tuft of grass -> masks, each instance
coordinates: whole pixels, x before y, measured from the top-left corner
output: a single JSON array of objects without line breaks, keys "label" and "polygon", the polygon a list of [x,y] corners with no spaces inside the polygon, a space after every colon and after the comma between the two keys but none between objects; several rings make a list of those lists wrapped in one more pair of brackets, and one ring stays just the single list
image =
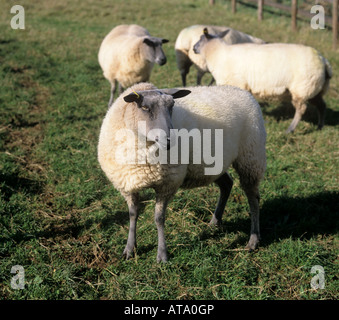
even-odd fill
[{"label": "tuft of grass", "polygon": [[[218,1],[211,7],[206,0],[144,1],[121,0],[109,1],[21,1],[26,13],[26,30],[10,29],[10,8],[16,2],[0,0],[0,79],[0,255],[0,299],[261,299],[338,299],[338,195],[338,150],[339,96],[339,53],[332,50],[332,36],[329,30],[312,30],[308,21],[300,21],[297,33],[290,32],[290,19],[273,11],[265,12],[264,21],[258,24],[254,8],[239,4],[237,13],[232,15],[230,1]],[[267,171],[261,187],[261,225],[262,241],[259,251],[251,254],[243,250],[248,239],[250,226],[247,203],[234,170],[230,170],[235,182],[225,213],[223,227],[213,230],[207,225],[217,203],[218,191],[216,186],[179,191],[168,208],[166,230],[170,261],[166,264],[156,264],[157,237],[153,214],[155,202],[153,191],[145,191],[142,196],[143,211],[138,222],[137,240],[138,246],[135,257],[127,262],[121,258],[128,232],[128,211],[123,198],[108,182],[97,162],[97,143],[101,123],[106,111],[110,90],[97,61],[97,53],[103,37],[117,24],[136,23],[147,28],[153,35],[170,39],[164,47],[168,60],[167,65],[154,67],[150,81],[160,88],[180,86],[181,82],[175,59],[174,45],[176,37],[182,28],[198,23],[226,25],[272,42],[304,43],[318,49],[331,63],[334,73],[329,91],[325,97],[328,107],[325,128],[316,132],[316,111],[310,107],[294,134],[284,134],[294,112],[289,106],[269,104],[262,107],[267,133]],[[25,290],[16,290],[10,287],[11,269],[15,265],[23,265],[25,272]],[[315,265],[323,266],[325,273],[325,289],[312,290],[310,283],[313,276],[310,269]],[[192,68],[187,80],[190,85],[195,84],[196,71]],[[202,81],[209,84],[210,78],[207,74]]]}]

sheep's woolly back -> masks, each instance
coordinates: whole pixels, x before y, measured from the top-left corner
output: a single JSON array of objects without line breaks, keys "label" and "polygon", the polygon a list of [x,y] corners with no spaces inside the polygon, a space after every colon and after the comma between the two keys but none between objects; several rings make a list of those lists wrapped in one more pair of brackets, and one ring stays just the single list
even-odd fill
[{"label": "sheep's woolly back", "polygon": [[143,50],[142,52],[144,38],[150,35],[146,29],[136,25],[120,25],[113,29],[104,39],[100,47],[98,57],[99,63],[103,71],[104,77],[112,83],[116,80],[124,87],[128,87],[135,83],[147,80],[150,76],[151,71],[153,67],[153,63],[146,61],[143,56]]},{"label": "sheep's woolly back", "polygon": [[113,39],[121,35],[130,35],[137,36],[141,37],[150,35],[147,29],[135,24],[127,25],[119,25],[112,29],[110,33],[105,37],[104,41],[110,42]]},{"label": "sheep's woolly back", "polygon": [[194,25],[181,30],[176,40],[175,47],[176,53],[177,63],[179,70],[184,69],[186,65],[192,61],[197,67],[206,72],[207,71],[206,63],[203,58],[199,55],[193,52],[193,47],[195,43],[199,41],[205,27],[208,28],[208,32],[211,34],[217,34],[226,30],[230,30],[223,39],[226,43],[230,44],[239,43],[251,42],[256,43],[264,43],[264,41],[260,39],[234,29],[224,26],[202,25]]},{"label": "sheep's woolly back", "polygon": [[326,78],[326,71],[331,74],[329,64],[325,62],[323,57],[315,49],[303,45],[291,44],[278,44],[280,43],[261,45],[247,43],[229,46],[217,39],[213,39],[205,44],[201,49],[201,55],[206,58],[208,68],[219,85],[233,85],[248,90],[257,97],[266,99],[271,98],[283,99],[287,96],[291,95],[293,99],[300,99],[307,100],[313,97],[323,90]]},{"label": "sheep's woolly back", "polygon": [[[247,174],[251,174],[259,180],[263,177],[266,166],[265,144],[266,136],[263,119],[260,107],[252,95],[246,91],[230,86],[218,86],[206,87],[203,86],[199,87],[187,87],[192,92],[185,97],[177,100],[173,110],[172,121],[174,128],[185,128],[189,130],[196,128],[200,130],[207,129],[223,129],[223,167],[225,172],[232,163],[236,162],[243,167],[248,167]],[[192,164],[188,166],[185,184],[190,187],[208,184],[214,181],[216,177],[204,175],[204,165],[196,165]],[[211,144],[212,154],[214,153],[214,140]]]},{"label": "sheep's woolly back", "polygon": [[[265,141],[266,135],[260,107],[253,97],[248,92],[229,86],[201,87],[187,88],[192,91],[188,96],[175,100],[172,117],[173,126],[178,129],[185,128],[189,131],[196,128],[202,132],[205,129],[212,129],[212,138],[214,129],[223,129],[223,150],[216,150],[222,153],[222,173],[213,176],[204,174],[205,163],[199,164],[162,164],[151,165],[147,164],[125,164],[117,163],[115,156],[117,148],[122,148],[131,153],[133,148],[124,137],[119,138],[116,133],[120,129],[124,129],[124,124],[132,122],[126,117],[133,117],[129,110],[132,106],[124,101],[123,97],[133,91],[156,89],[152,84],[142,83],[134,86],[124,92],[116,101],[108,111],[101,128],[98,149],[98,160],[103,170],[116,189],[123,193],[136,192],[148,187],[161,188],[163,194],[167,189],[170,194],[179,187],[194,187],[206,185],[216,180],[232,163],[236,163],[239,168],[244,168],[245,175],[256,180],[260,180],[264,173],[266,164],[265,151]],[[211,141],[211,154],[214,154],[214,141]]]}]

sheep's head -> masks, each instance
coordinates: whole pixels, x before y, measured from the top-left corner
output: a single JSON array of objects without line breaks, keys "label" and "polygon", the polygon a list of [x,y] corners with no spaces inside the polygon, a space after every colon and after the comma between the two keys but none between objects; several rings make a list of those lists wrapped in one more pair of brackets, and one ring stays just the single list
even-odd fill
[{"label": "sheep's head", "polygon": [[193,49],[194,53],[199,54],[201,53],[201,50],[206,43],[213,39],[220,39],[224,38],[226,34],[231,30],[229,29],[214,35],[209,33],[207,28],[204,28],[203,31],[203,36],[202,34],[198,42],[194,45]]},{"label": "sheep's head", "polygon": [[161,90],[148,90],[136,92],[135,91],[123,97],[124,101],[130,104],[131,111],[134,115],[132,123],[127,124],[135,133],[136,129],[138,136],[142,136],[147,138],[147,140],[156,143],[161,148],[166,149],[170,149],[170,131],[173,127],[171,119],[172,111],[174,104],[174,99],[180,98],[188,95],[191,91],[187,90],[171,89],[165,89]]},{"label": "sheep's head", "polygon": [[144,51],[145,59],[152,63],[154,62],[160,65],[164,65],[167,61],[167,59],[163,51],[162,46],[163,43],[166,43],[170,40],[154,37],[148,36],[143,39]]}]

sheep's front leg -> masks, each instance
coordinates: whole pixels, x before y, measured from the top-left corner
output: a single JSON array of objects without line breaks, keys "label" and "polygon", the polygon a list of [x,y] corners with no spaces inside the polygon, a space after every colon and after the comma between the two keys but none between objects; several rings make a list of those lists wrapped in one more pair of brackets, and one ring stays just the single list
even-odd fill
[{"label": "sheep's front leg", "polygon": [[184,69],[181,73],[181,77],[183,85],[183,87],[186,87],[186,79],[187,73]]},{"label": "sheep's front leg", "polygon": [[225,207],[231,191],[233,185],[233,181],[229,174],[226,172],[214,182],[219,186],[220,190],[220,194],[217,206],[213,215],[210,225],[215,226],[221,225],[222,217]]},{"label": "sheep's front leg", "polygon": [[213,76],[209,84],[207,85],[210,86],[215,82],[215,78],[214,80]]},{"label": "sheep's front leg", "polygon": [[165,238],[165,227],[164,229],[165,221],[165,215],[167,206],[171,198],[171,196],[165,196],[161,194],[160,195],[158,194],[157,196],[155,210],[155,222],[157,227],[158,235],[158,243],[157,258],[157,262],[167,262],[168,260],[168,256],[166,243]]},{"label": "sheep's front leg", "polygon": [[125,194],[124,196],[127,202],[129,210],[130,225],[127,243],[125,248],[123,252],[123,256],[125,256],[127,260],[128,259],[132,257],[133,255],[134,248],[136,248],[136,227],[138,216],[138,204],[139,202],[137,193],[132,193],[130,194]]}]

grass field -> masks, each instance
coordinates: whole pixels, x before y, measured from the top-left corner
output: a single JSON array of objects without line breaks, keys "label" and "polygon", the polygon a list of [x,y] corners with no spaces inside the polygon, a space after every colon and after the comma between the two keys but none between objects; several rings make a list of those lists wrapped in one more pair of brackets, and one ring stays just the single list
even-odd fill
[{"label": "grass field", "polygon": [[[232,16],[230,1],[216,1],[216,6],[209,6],[207,0],[140,1],[124,0],[31,1],[19,1],[25,9],[25,30],[12,30],[10,8],[17,2],[0,0],[0,278],[0,299],[289,299],[339,299],[338,254],[339,189],[338,185],[339,53],[332,50],[332,36],[330,30],[312,30],[308,22],[299,21],[297,34],[291,32],[290,19],[281,14],[265,12],[265,20],[260,25],[256,19],[256,10],[239,4],[237,14]],[[230,26],[271,42],[290,42],[307,44],[316,48],[330,61],[334,73],[329,91],[325,97],[328,107],[325,128],[321,131],[316,130],[317,112],[310,107],[294,133],[289,135],[284,134],[294,113],[288,106],[268,105],[262,108],[267,132],[267,171],[261,187],[261,242],[259,251],[251,254],[243,250],[249,236],[249,209],[235,172],[230,170],[235,182],[224,216],[224,224],[220,230],[209,229],[208,224],[217,202],[218,191],[215,185],[199,189],[179,191],[167,210],[166,231],[170,260],[167,264],[156,264],[157,234],[153,220],[154,194],[148,190],[143,195],[143,210],[138,223],[138,250],[135,258],[126,261],[121,258],[128,232],[128,210],[123,198],[110,184],[98,165],[96,148],[100,126],[106,111],[110,88],[97,62],[97,54],[102,39],[114,26],[123,23],[137,23],[147,28],[152,35],[171,39],[164,47],[168,62],[163,67],[155,66],[150,81],[160,88],[181,86],[181,79],[175,63],[174,43],[179,31],[186,26],[200,23]],[[17,291],[10,286],[13,265],[23,265],[25,273],[25,288]],[[323,266],[325,274],[325,288],[316,290],[310,287],[313,265]],[[187,82],[194,85],[196,73],[192,68]],[[210,78],[207,74],[202,82],[208,83]]]}]

